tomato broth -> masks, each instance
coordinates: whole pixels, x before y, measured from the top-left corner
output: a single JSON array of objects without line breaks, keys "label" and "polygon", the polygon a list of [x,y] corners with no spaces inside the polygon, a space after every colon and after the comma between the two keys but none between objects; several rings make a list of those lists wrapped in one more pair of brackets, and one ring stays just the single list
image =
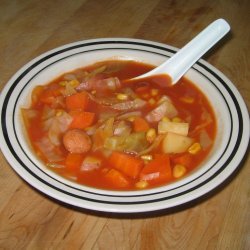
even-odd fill
[{"label": "tomato broth", "polygon": [[153,66],[133,61],[115,60],[117,61],[105,61],[64,74],[45,85],[36,86],[32,91],[30,107],[22,109],[22,114],[27,133],[35,153],[49,169],[66,178],[81,184],[97,188],[112,190],[140,190],[168,184],[185,177],[202,163],[211,150],[216,134],[216,119],[212,108],[206,96],[191,82],[184,77],[176,85],[165,87],[160,86],[154,81],[154,77],[130,82],[125,80],[152,70]]}]

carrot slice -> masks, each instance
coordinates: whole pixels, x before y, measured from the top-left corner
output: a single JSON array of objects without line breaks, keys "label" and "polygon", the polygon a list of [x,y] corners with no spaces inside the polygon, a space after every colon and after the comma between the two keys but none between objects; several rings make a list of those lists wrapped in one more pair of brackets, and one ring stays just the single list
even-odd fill
[{"label": "carrot slice", "polygon": [[[61,87],[54,88],[52,87],[47,89],[46,89],[41,92],[43,93],[40,93],[40,98],[38,97],[40,101],[44,103],[45,104],[51,105],[54,101],[56,97],[62,95],[62,92],[63,88]],[[34,94],[34,95],[37,94],[39,95],[39,91],[42,91],[38,89],[40,88],[38,88]]]},{"label": "carrot slice", "polygon": [[65,164],[66,168],[68,171],[73,173],[77,171],[80,167],[84,159],[84,155],[83,154],[75,153],[69,153],[66,158],[65,160]]},{"label": "carrot slice", "polygon": [[141,159],[128,155],[124,153],[114,151],[109,158],[109,162],[112,167],[120,171],[127,176],[132,178],[136,178],[138,177],[140,172],[143,167],[144,163]]},{"label": "carrot slice", "polygon": [[136,132],[147,132],[145,131],[149,130],[150,127],[148,123],[144,118],[140,117],[135,117],[134,121],[133,122],[133,130]]},{"label": "carrot slice", "polygon": [[113,185],[114,187],[125,188],[130,186],[130,183],[127,177],[125,177],[122,173],[115,169],[110,169],[105,175],[105,177],[109,183]]},{"label": "carrot slice", "polygon": [[141,95],[145,94],[150,93],[150,87],[146,85],[147,86],[140,86],[135,89],[135,92],[140,95]]},{"label": "carrot slice", "polygon": [[94,121],[95,117],[95,113],[78,110],[73,110],[69,112],[69,113],[73,119],[70,125],[70,128],[74,128],[83,129],[88,127],[92,125]]},{"label": "carrot slice", "polygon": [[178,164],[184,165],[185,167],[189,168],[191,166],[192,162],[192,157],[189,153],[185,153],[185,154],[175,157],[172,158],[173,163]]},{"label": "carrot slice", "polygon": [[145,180],[153,184],[158,184],[167,182],[171,180],[172,180],[172,172],[170,164],[170,159],[168,155],[164,154],[160,155],[156,155],[154,160],[153,160],[145,166],[142,170],[140,174],[140,178],[141,180]]},{"label": "carrot slice", "polygon": [[66,97],[65,99],[66,103],[66,108],[69,110],[75,109],[79,109],[86,110],[87,106],[88,106],[89,98],[88,94],[84,92],[79,92],[81,93],[76,93]]}]

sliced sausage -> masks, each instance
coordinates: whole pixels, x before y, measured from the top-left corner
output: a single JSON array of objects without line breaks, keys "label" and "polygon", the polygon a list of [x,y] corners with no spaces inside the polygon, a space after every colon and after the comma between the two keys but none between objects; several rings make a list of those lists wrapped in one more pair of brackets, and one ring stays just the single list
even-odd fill
[{"label": "sliced sausage", "polygon": [[77,129],[71,129],[66,132],[63,137],[63,143],[65,147],[69,152],[74,153],[84,153],[90,150],[92,145],[91,139],[90,138],[83,130]]}]

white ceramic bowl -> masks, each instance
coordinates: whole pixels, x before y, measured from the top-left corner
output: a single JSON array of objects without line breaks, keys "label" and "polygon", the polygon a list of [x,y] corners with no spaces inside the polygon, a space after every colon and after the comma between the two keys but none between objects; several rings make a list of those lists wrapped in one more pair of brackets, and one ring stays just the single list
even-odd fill
[{"label": "white ceramic bowl", "polygon": [[216,113],[218,124],[217,136],[211,153],[199,168],[185,178],[171,184],[149,190],[135,191],[110,191],[97,189],[76,184],[57,175],[46,168],[38,158],[34,155],[26,138],[20,115],[20,107],[25,107],[29,105],[31,91],[35,85],[46,83],[65,72],[101,61],[109,59],[131,59],[155,65],[159,65],[172,55],[177,49],[166,45],[154,42],[134,39],[114,38],[110,39],[99,39],[77,42],[60,47],[41,55],[27,64],[16,73],[6,85],[2,92],[0,101],[1,115],[0,131],[1,149],[6,158],[15,171],[30,184],[44,193],[58,200],[75,206],[93,210],[124,213],[143,212],[173,207],[193,200],[212,190],[219,185],[232,174],[241,161],[247,149],[249,138],[249,114],[241,96],[231,81],[215,68],[203,60],[198,61],[186,75],[195,84],[199,83],[198,87],[207,95]]}]

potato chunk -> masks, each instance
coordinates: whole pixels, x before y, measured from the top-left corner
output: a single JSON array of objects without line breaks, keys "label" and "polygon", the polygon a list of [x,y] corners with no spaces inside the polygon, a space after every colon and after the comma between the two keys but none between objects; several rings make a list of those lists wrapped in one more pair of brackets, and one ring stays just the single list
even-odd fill
[{"label": "potato chunk", "polygon": [[169,132],[170,132],[182,135],[187,136],[189,128],[189,124],[187,123],[181,122],[177,122],[165,121],[163,120],[158,123],[158,132],[159,134],[163,134]]},{"label": "potato chunk", "polygon": [[170,133],[167,133],[163,140],[162,147],[163,152],[166,153],[182,153],[186,151],[192,145],[194,141],[192,138],[185,136],[169,132]]}]

